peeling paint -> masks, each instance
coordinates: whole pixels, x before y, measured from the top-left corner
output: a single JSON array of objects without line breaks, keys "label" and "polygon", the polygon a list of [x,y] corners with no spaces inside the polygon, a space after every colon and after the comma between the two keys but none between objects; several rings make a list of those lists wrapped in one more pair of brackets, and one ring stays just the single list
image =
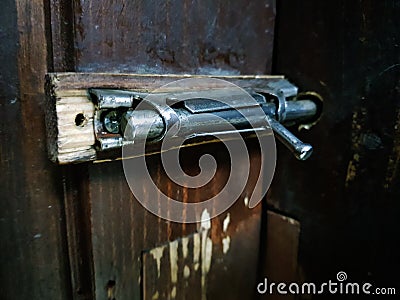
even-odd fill
[{"label": "peeling paint", "polygon": [[156,261],[157,264],[158,278],[160,278],[161,270],[161,259],[163,256],[164,248],[166,247],[159,247],[151,250],[150,253]]},{"label": "peeling paint", "polygon": [[159,299],[159,293],[157,290],[156,292],[152,297],[153,300],[155,300]]},{"label": "peeling paint", "polygon": [[202,296],[202,300],[206,300],[206,293],[207,289],[206,284],[206,278],[211,266],[212,254],[212,241],[210,237],[208,237],[208,229],[202,231],[201,236],[202,249],[201,252],[201,282]]},{"label": "peeling paint", "polygon": [[190,270],[189,266],[185,265],[184,267],[183,274],[185,279],[189,278],[190,276]]},{"label": "peeling paint", "polygon": [[189,239],[188,237],[183,237],[182,240],[182,252],[184,259],[186,259],[188,255],[188,249],[189,251],[188,247]]},{"label": "peeling paint", "polygon": [[195,271],[197,271],[199,267],[200,255],[200,236],[199,234],[195,234],[193,237],[193,259],[194,267]]},{"label": "peeling paint", "polygon": [[223,250],[224,255],[225,254],[229,251],[230,245],[230,240],[231,242],[230,236],[228,236],[222,239]]},{"label": "peeling paint", "polygon": [[171,298],[173,299],[177,298],[176,297],[177,290],[175,285],[172,289],[171,294]]},{"label": "peeling paint", "polygon": [[178,273],[178,242],[177,240],[170,243],[169,244],[169,250],[170,262],[171,282],[173,283],[177,283]]},{"label": "peeling paint", "polygon": [[230,214],[229,212],[223,222],[223,232],[225,232],[226,234],[230,221]]},{"label": "peeling paint", "polygon": [[248,207],[249,201],[249,200],[248,196],[245,196],[244,199],[244,204],[247,208]]},{"label": "peeling paint", "polygon": [[211,228],[211,218],[209,213],[207,209],[204,209],[201,216],[201,230],[207,230]]}]

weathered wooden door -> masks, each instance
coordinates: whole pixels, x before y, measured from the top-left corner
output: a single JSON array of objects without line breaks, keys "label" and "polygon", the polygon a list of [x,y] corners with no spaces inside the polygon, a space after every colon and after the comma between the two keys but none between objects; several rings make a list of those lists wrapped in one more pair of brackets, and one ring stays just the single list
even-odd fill
[{"label": "weathered wooden door", "polygon": [[[10,57],[3,57],[11,67],[3,76],[11,76],[2,92],[7,110],[2,118],[1,135],[8,144],[2,142],[2,165],[8,201],[6,211],[14,217],[7,230],[23,240],[5,249],[6,255],[16,254],[25,264],[16,263],[11,259],[5,270],[15,269],[15,273],[3,276],[6,285],[16,287],[15,281],[21,282],[18,289],[6,289],[8,298],[83,299],[185,299],[249,299],[255,297],[257,278],[262,270],[261,242],[262,212],[261,205],[253,209],[246,208],[246,197],[253,192],[251,183],[236,204],[201,230],[201,224],[184,224],[168,222],[149,213],[134,199],[125,180],[121,162],[64,166],[55,166],[46,158],[44,114],[44,75],[48,72],[76,72],[230,74],[266,74],[271,73],[275,14],[274,1],[104,1],[81,0],[23,1],[7,1],[5,13],[18,18],[9,32]],[[188,201],[200,201],[203,194],[198,191],[182,188],[173,188],[162,171],[160,161],[150,157],[151,172],[158,184],[170,195],[181,194]],[[230,165],[218,145],[208,146],[207,151],[219,155],[220,165],[215,179],[209,189],[217,189],[224,180]],[[185,153],[182,162],[189,170],[195,168],[193,158],[205,148],[200,147]],[[258,151],[250,152],[252,164],[257,165]],[[17,59],[16,54],[16,41],[19,42]]]},{"label": "weathered wooden door", "polygon": [[[316,282],[333,279],[338,271],[345,271],[353,282],[371,281],[382,287],[398,287],[397,272],[399,268],[398,244],[399,187],[399,10],[399,0],[365,1],[278,1],[276,31],[274,1],[180,1],[2,0],[0,12],[0,117],[0,231],[2,239],[0,246],[0,297],[6,299],[137,299],[146,296],[162,299],[168,297],[250,299],[254,297],[256,280],[266,275],[274,282],[296,280],[291,276],[296,268],[298,225],[273,213],[262,214],[261,207],[251,210],[244,209],[244,197],[230,211],[230,222],[224,232],[225,214],[213,221],[207,235],[213,244],[210,268],[196,267],[195,252],[202,264],[202,252],[193,251],[201,238],[197,226],[168,223],[148,213],[133,199],[126,185],[120,163],[87,164],[59,167],[50,162],[46,152],[44,112],[44,74],[55,71],[226,74],[259,74],[272,72],[286,75],[301,87],[317,91],[324,97],[324,113],[319,124],[307,137],[315,146],[314,156],[305,163],[298,163],[280,146],[275,180],[267,199],[271,206],[300,220],[302,227],[299,250],[300,273],[305,281]],[[154,174],[167,192],[174,193],[161,174],[158,160],[152,160]],[[200,196],[189,192],[185,196],[195,201]],[[224,253],[224,243],[230,237],[229,250]],[[263,265],[271,274],[262,272]]]}]

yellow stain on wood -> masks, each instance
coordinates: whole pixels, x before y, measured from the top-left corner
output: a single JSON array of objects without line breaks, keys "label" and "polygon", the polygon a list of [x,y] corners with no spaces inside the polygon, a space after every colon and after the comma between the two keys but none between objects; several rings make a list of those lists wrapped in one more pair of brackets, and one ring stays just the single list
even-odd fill
[{"label": "yellow stain on wood", "polygon": [[206,278],[211,266],[212,254],[212,241],[209,236],[209,231],[211,227],[210,215],[206,208],[201,215],[201,282],[202,296],[202,300],[206,300],[206,290],[207,292]]},{"label": "yellow stain on wood", "polygon": [[171,294],[171,298],[174,299],[176,298],[177,290],[175,285],[172,289]]},{"label": "yellow stain on wood", "polygon": [[199,267],[200,259],[200,236],[199,234],[195,234],[193,237],[193,262],[195,271],[197,271]]},{"label": "yellow stain on wood", "polygon": [[184,267],[183,274],[185,279],[189,278],[190,276],[190,270],[189,266],[185,265]]},{"label": "yellow stain on wood", "polygon": [[227,215],[223,222],[223,232],[226,233],[230,222],[230,213],[227,213]]},{"label": "yellow stain on wood", "polygon": [[163,246],[161,247],[155,248],[150,251],[150,253],[155,260],[156,260],[157,266],[158,278],[160,278],[161,270],[161,258],[163,257],[163,253],[165,248],[165,246]]},{"label": "yellow stain on wood", "polygon": [[247,208],[248,207],[249,201],[249,199],[247,195],[245,196],[243,202],[244,200],[244,204]]},{"label": "yellow stain on wood", "polygon": [[178,275],[178,240],[174,241],[169,244],[169,250],[170,264],[171,282],[173,283],[177,283]]},{"label": "yellow stain on wood", "polygon": [[182,240],[182,250],[183,258],[186,259],[188,255],[189,250],[188,248],[189,238],[187,237],[183,237]]},{"label": "yellow stain on wood", "polygon": [[228,236],[222,239],[223,250],[224,255],[225,254],[229,251],[230,245],[230,240],[231,242],[230,236]]}]

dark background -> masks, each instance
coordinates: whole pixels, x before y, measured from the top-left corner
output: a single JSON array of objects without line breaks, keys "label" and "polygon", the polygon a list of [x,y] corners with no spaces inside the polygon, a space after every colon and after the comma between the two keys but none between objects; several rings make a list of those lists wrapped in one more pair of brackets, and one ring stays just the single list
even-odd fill
[{"label": "dark background", "polygon": [[303,89],[318,91],[324,97],[324,111],[320,122],[309,132],[301,132],[300,136],[314,145],[314,155],[307,162],[296,162],[282,146],[278,150],[278,164],[269,202],[281,211],[287,212],[299,220],[302,227],[299,251],[299,265],[306,281],[325,281],[336,278],[336,272],[343,271],[347,273],[349,282],[368,282],[378,287],[396,287],[399,292],[398,270],[400,266],[399,244],[400,238],[398,221],[400,213],[400,56],[400,1],[278,1],[273,73],[284,74]]}]

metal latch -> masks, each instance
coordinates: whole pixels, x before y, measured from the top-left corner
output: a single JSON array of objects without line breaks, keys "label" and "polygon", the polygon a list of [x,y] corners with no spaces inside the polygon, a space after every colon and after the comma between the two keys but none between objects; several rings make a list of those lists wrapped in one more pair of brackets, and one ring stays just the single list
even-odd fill
[{"label": "metal latch", "polygon": [[[216,134],[229,137],[231,133],[247,134],[272,128],[275,135],[300,160],[306,160],[311,154],[313,149],[311,145],[301,141],[283,125],[299,125],[308,126],[317,120],[321,112],[321,101],[317,94],[309,93],[299,97],[297,87],[282,77],[256,76],[231,77],[232,81],[243,89],[241,92],[235,88],[217,86],[197,89],[188,88],[153,92],[148,89],[148,84],[143,84],[145,88],[139,86],[131,87],[128,83],[125,87],[107,82],[103,83],[93,80],[93,85],[89,82],[81,82],[82,87],[76,89],[80,82],[75,83],[75,90],[69,83],[71,90],[61,88],[66,79],[58,74],[49,74],[48,79],[49,108],[47,115],[48,123],[50,156],[55,161],[62,163],[70,163],[94,160],[114,159],[119,157],[118,151],[125,145],[144,143],[156,146],[165,139],[178,138],[191,141],[190,146],[203,142]],[[147,79],[141,75],[134,75],[142,80],[152,80],[151,76]],[[230,77],[221,78],[229,81]],[[245,91],[248,96],[242,96]],[[225,120],[220,122],[215,120]]]}]

